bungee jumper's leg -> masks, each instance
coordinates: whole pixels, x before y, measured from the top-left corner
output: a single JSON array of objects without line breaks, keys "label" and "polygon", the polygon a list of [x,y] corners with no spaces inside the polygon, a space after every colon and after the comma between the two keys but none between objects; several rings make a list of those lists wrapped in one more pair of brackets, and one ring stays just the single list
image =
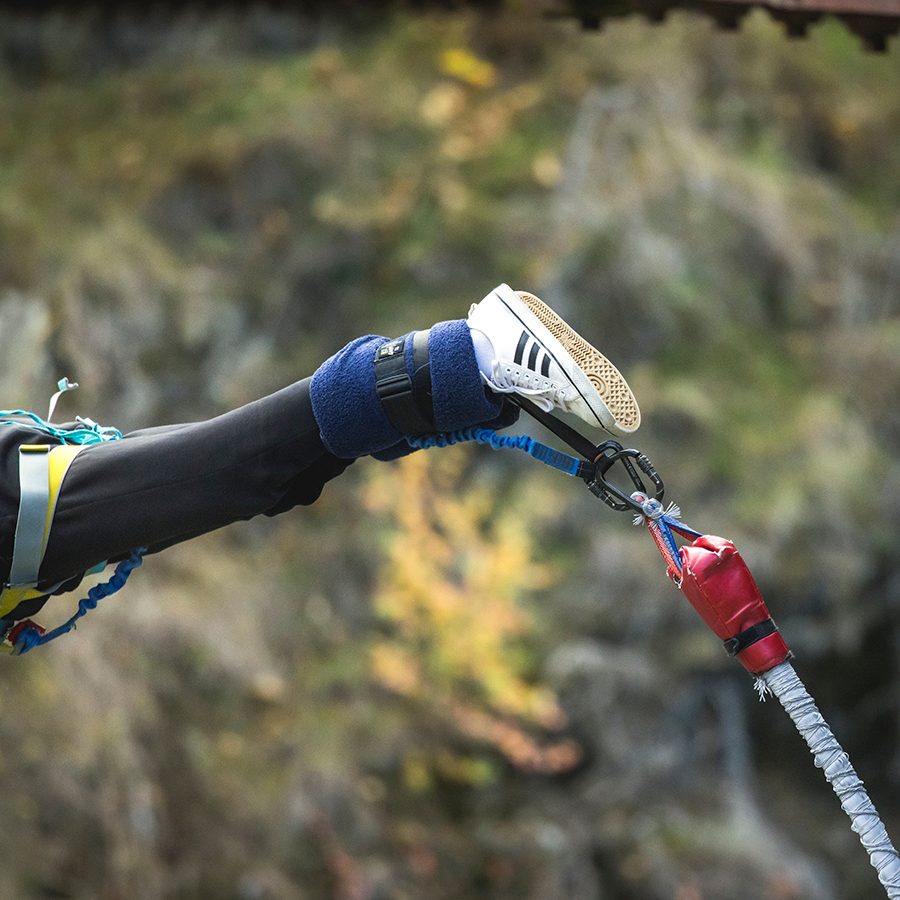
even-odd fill
[{"label": "bungee jumper's leg", "polygon": [[[387,460],[412,451],[406,437],[487,426],[502,428],[515,422],[519,409],[508,400],[525,397],[542,408],[569,411],[595,427],[628,432],[639,425],[639,410],[627,385],[613,365],[534,295],[501,285],[471,307],[467,318],[444,322],[394,341],[373,334],[353,341],[320,366],[312,377],[208,421],[151,428],[125,434],[81,420],[91,442],[73,461],[52,517],[52,528],[45,542],[19,540],[21,571],[27,568],[36,593],[10,604],[0,624],[6,631],[38,611],[49,594],[74,591],[84,573],[102,563],[124,561],[138,547],[154,552],[240,520],[279,513],[316,500],[325,484],[361,455]],[[52,442],[81,443],[67,427],[58,427],[27,411],[10,411],[0,417],[0,431],[0,469],[18,470],[19,448],[36,430]],[[477,437],[495,447],[511,445],[570,474],[581,474],[581,462],[537,443],[479,431]],[[0,530],[0,582],[9,586],[9,563],[14,555],[12,530]],[[18,496],[0,482],[0,510],[15,522]],[[52,421],[56,401],[75,384],[62,380],[47,418]],[[22,531],[37,536],[39,516],[32,517],[37,524]],[[35,573],[36,548],[45,550]]]},{"label": "bungee jumper's leg", "polygon": [[434,324],[427,332],[417,332],[392,340],[379,335],[363,336],[345,346],[321,365],[312,377],[310,388],[311,401],[323,444],[332,455],[346,460],[370,455],[385,461],[412,452],[406,437],[465,429],[477,425],[501,428],[514,422],[518,411],[501,397],[485,391],[468,327],[462,319]]}]

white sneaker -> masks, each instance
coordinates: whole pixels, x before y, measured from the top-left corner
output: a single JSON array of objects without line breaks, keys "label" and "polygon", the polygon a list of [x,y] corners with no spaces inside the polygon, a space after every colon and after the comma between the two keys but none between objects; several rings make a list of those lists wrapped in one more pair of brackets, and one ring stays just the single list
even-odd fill
[{"label": "white sneaker", "polygon": [[495,392],[520,394],[548,412],[556,409],[575,414],[592,426],[617,434],[633,433],[640,425],[640,413],[637,402],[624,378],[614,365],[579,335],[545,303],[531,293],[514,291],[502,283],[481,301],[470,308],[467,323],[471,331],[484,381]]}]

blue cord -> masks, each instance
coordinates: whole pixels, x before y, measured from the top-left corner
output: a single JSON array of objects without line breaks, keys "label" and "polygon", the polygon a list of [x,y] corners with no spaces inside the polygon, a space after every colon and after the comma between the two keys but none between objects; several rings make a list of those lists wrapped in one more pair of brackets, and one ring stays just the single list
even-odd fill
[{"label": "blue cord", "polygon": [[676,566],[680,571],[682,569],[679,550],[671,526],[672,519],[664,514],[660,519],[656,520],[659,527],[659,531],[669,549]]},{"label": "blue cord", "polygon": [[100,600],[117,592],[125,585],[131,572],[142,564],[143,554],[147,552],[146,546],[133,550],[128,558],[118,563],[114,572],[108,581],[91,588],[86,597],[79,601],[77,611],[67,622],[44,634],[33,627],[25,628],[16,640],[14,655],[21,655],[36,647],[47,643],[75,629],[77,621],[89,611],[95,608]]},{"label": "blue cord", "polygon": [[489,446],[494,450],[506,448],[521,450],[536,459],[571,476],[578,476],[583,462],[577,458],[536,441],[528,435],[520,435],[514,436],[500,435],[492,429],[476,427],[467,429],[429,435],[415,438],[409,437],[405,438],[410,446],[416,449],[425,449],[435,447],[445,447],[464,442],[472,441]]}]

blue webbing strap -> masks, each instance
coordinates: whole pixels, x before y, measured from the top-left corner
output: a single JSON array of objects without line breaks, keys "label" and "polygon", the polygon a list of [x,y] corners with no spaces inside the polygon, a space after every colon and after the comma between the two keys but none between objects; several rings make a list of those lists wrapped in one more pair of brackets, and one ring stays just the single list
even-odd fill
[{"label": "blue webbing strap", "polygon": [[673,558],[679,571],[682,569],[680,553],[675,538],[675,532],[687,539],[692,540],[701,537],[702,533],[685,525],[678,518],[680,510],[673,515],[665,514],[657,520],[663,537],[673,554]]},{"label": "blue webbing strap", "polygon": [[145,546],[133,551],[128,558],[118,563],[113,574],[108,581],[91,588],[86,597],[79,601],[77,611],[67,622],[44,634],[40,633],[37,628],[29,627],[23,630],[16,641],[14,655],[21,655],[36,647],[47,643],[75,629],[78,620],[91,610],[95,608],[100,600],[117,592],[125,585],[131,572],[142,564],[143,554],[148,550]]},{"label": "blue webbing strap", "polygon": [[634,492],[630,498],[640,504],[643,511],[635,515],[633,524],[637,526],[646,524],[666,562],[680,573],[682,569],[681,557],[675,534],[687,539],[693,540],[703,535],[680,521],[681,511],[677,504],[671,503],[665,509],[660,500],[648,497],[642,492]]},{"label": "blue webbing strap", "polygon": [[471,441],[490,446],[494,450],[506,448],[521,450],[536,459],[571,476],[579,476],[582,465],[582,461],[575,457],[557,450],[539,442],[527,435],[510,436],[500,435],[492,429],[475,427],[468,429],[416,437],[407,437],[408,444],[415,449],[425,449],[433,447],[445,447],[464,442]]}]

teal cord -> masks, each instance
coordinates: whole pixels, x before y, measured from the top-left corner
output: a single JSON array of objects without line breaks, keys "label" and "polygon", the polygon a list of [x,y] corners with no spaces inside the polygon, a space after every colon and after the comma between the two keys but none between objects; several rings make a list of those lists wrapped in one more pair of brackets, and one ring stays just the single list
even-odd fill
[{"label": "teal cord", "polygon": [[[121,439],[122,435],[118,429],[100,425],[92,420],[80,417],[76,419],[83,427],[70,430],[62,429],[49,423],[33,412],[21,410],[0,410],[0,425],[10,426],[19,425],[36,430],[67,444],[86,445]],[[20,421],[24,419],[29,421]]]}]

